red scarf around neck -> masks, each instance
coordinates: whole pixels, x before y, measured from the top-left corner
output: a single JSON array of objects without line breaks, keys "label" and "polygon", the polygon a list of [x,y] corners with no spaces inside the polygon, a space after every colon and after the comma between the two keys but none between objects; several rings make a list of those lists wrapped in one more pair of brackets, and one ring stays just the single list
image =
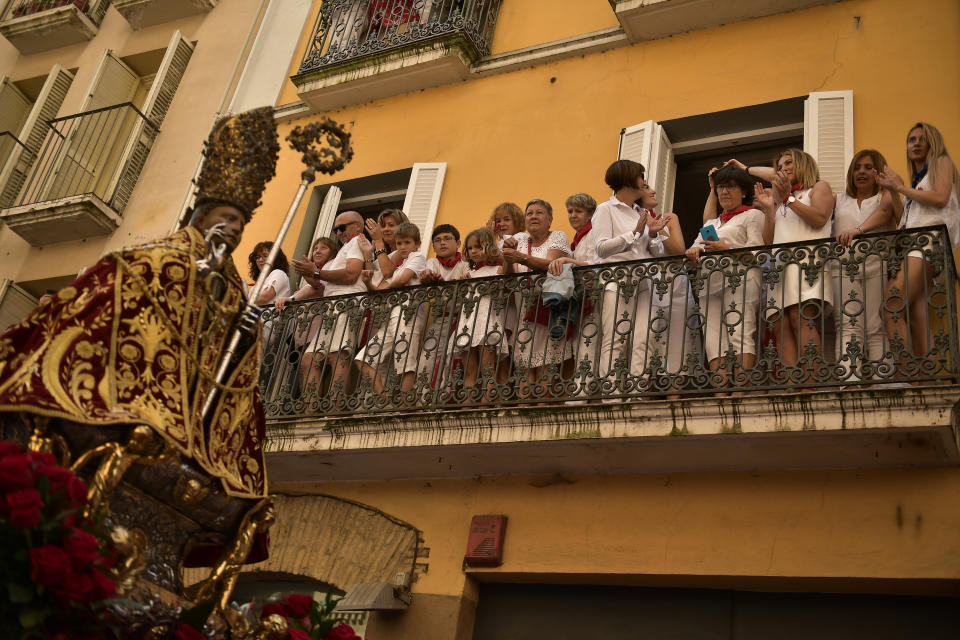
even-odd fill
[{"label": "red scarf around neck", "polygon": [[571,244],[571,251],[575,251],[577,246],[583,238],[592,228],[592,221],[588,221],[588,223],[581,228],[576,234]]},{"label": "red scarf around neck", "polygon": [[737,208],[732,211],[728,212],[722,212],[720,216],[721,222],[725,224],[734,217],[739,214],[745,211],[752,209],[752,207],[744,205]]},{"label": "red scarf around neck", "polygon": [[788,194],[784,197],[782,202],[785,204],[788,200],[790,196],[791,195],[797,191],[801,190],[803,188],[802,185],[798,184],[793,184],[790,193]]},{"label": "red scarf around neck", "polygon": [[485,267],[499,266],[500,265],[484,262],[469,265],[471,271],[477,271]]},{"label": "red scarf around neck", "polygon": [[444,267],[448,269],[455,267],[461,260],[462,257],[460,252],[458,252],[454,258],[444,258],[437,256],[438,262]]}]

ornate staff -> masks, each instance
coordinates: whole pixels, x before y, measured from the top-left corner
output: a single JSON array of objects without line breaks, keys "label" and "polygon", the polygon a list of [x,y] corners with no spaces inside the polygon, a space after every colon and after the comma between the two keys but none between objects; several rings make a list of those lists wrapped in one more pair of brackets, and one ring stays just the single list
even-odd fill
[{"label": "ornate staff", "polygon": [[[269,254],[257,280],[249,294],[246,306],[218,366],[214,379],[215,384],[211,387],[205,399],[201,414],[204,424],[211,417],[220,389],[227,377],[243,337],[252,333],[259,319],[259,310],[255,303],[274,265],[284,239],[309,185],[314,182],[316,172],[332,175],[341,170],[354,157],[350,134],[339,124],[325,116],[322,120],[292,130],[287,139],[293,149],[301,153],[306,168],[301,174],[301,182],[274,241]],[[215,256],[217,251],[213,248],[212,252]],[[325,140],[327,146],[321,146]]]}]

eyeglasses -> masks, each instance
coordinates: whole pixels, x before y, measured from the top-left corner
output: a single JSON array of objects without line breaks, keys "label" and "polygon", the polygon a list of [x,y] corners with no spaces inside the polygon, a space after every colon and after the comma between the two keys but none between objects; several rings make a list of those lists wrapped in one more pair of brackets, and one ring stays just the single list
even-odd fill
[{"label": "eyeglasses", "polygon": [[739,185],[733,184],[726,184],[724,185],[716,185],[717,192],[720,192],[721,190],[730,191],[740,188]]},{"label": "eyeglasses", "polygon": [[435,245],[436,244],[444,242],[454,242],[455,238],[451,235],[443,235],[435,237],[432,241]]},{"label": "eyeglasses", "polygon": [[355,221],[350,222],[335,226],[331,229],[336,233],[340,233],[345,232],[348,227],[353,224],[357,224],[358,223]]}]

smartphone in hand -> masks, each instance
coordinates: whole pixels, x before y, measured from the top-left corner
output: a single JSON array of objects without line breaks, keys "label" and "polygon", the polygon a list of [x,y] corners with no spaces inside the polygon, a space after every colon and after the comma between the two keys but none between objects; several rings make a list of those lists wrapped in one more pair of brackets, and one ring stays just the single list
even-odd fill
[{"label": "smartphone in hand", "polygon": [[718,241],[719,237],[715,228],[712,224],[711,225],[707,225],[701,228],[700,231],[701,238],[706,241]]}]

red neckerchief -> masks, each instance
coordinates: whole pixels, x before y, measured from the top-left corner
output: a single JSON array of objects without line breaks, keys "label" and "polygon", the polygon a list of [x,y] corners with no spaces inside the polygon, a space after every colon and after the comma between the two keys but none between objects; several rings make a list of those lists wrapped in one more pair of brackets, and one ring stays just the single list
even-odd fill
[{"label": "red neckerchief", "polygon": [[790,196],[791,195],[797,191],[803,189],[802,185],[798,184],[793,184],[795,185],[792,185],[790,193],[786,195],[783,199],[782,203],[786,204]]},{"label": "red neckerchief", "polygon": [[485,262],[482,262],[470,265],[470,271],[477,271],[482,268],[487,267],[494,266],[498,266],[498,265]]},{"label": "red neckerchief", "polygon": [[734,217],[739,214],[745,211],[752,209],[752,207],[744,205],[745,206],[741,206],[730,212],[722,212],[720,216],[721,222],[725,224]]},{"label": "red neckerchief", "polygon": [[583,238],[592,228],[592,221],[587,221],[589,222],[585,225],[576,233],[572,243],[571,244],[571,251],[575,251],[576,247]]},{"label": "red neckerchief", "polygon": [[438,261],[444,268],[450,269],[456,266],[461,260],[461,253],[457,252],[456,256],[451,259],[444,258],[437,256]]}]

